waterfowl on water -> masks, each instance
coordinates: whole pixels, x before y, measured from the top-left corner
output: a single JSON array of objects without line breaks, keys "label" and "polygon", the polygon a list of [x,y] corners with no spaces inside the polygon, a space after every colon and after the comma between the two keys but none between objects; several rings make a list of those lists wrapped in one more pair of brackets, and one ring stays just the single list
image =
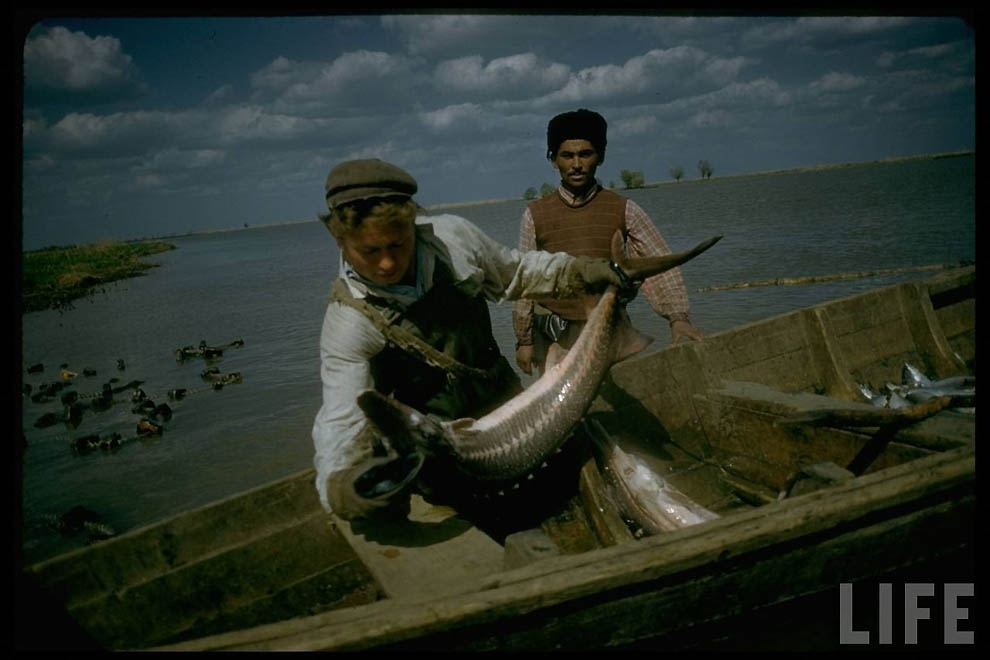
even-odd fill
[{"label": "waterfowl on water", "polygon": [[39,417],[33,424],[36,428],[47,428],[59,422],[59,416],[52,412],[48,412]]},{"label": "waterfowl on water", "polygon": [[166,421],[170,420],[173,413],[171,408],[165,403],[161,403],[155,407],[151,413],[151,416],[155,418],[160,418]]},{"label": "waterfowl on water", "polygon": [[199,357],[200,355],[199,349],[190,345],[182,348],[177,348],[173,349],[173,353],[176,357],[178,361]]},{"label": "waterfowl on water", "polygon": [[215,384],[232,384],[242,382],[243,378],[241,372],[231,372],[226,374],[220,373],[218,368],[211,367],[200,373],[202,379]]},{"label": "waterfowl on water", "polygon": [[134,413],[146,414],[151,411],[155,409],[156,405],[152,400],[146,398],[142,400],[132,407],[131,411]]},{"label": "waterfowl on water", "polygon": [[201,372],[200,375],[203,380],[211,381],[216,379],[220,374],[219,368],[215,366],[211,366]]},{"label": "waterfowl on water", "polygon": [[182,348],[177,348],[173,349],[173,353],[176,357],[178,361],[197,357],[201,357],[207,359],[212,359],[222,357],[225,348],[236,347],[240,347],[244,345],[244,339],[238,339],[224,345],[216,346],[211,346],[207,344],[206,340],[201,340],[198,347],[188,345]]},{"label": "waterfowl on water", "polygon": [[137,422],[136,429],[138,436],[144,437],[153,436],[158,436],[162,435],[164,429],[161,425],[151,420],[143,418]]},{"label": "waterfowl on water", "polygon": [[65,408],[65,422],[74,428],[78,427],[82,420],[83,416],[83,405],[77,402]]}]

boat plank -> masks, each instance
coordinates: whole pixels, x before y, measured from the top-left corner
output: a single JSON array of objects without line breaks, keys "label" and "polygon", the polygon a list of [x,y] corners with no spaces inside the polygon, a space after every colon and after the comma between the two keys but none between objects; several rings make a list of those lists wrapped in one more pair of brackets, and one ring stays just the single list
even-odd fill
[{"label": "boat plank", "polygon": [[497,572],[502,568],[504,550],[501,545],[448,507],[434,506],[418,495],[412,495],[410,515],[404,520],[351,523],[335,517],[338,529],[378,581],[387,596],[395,600],[420,602],[463,591],[478,578]]},{"label": "boat plank", "polygon": [[[303,523],[187,564],[160,576],[107,593],[100,597],[70,607],[68,612],[107,648],[131,648],[163,643],[167,641],[278,620],[299,612],[315,613],[336,607],[372,602],[380,598],[380,590],[366,568],[333,530],[328,516],[321,511]],[[310,599],[300,611],[296,603],[300,596],[295,592],[304,592]],[[291,607],[279,606],[280,600]]]},{"label": "boat plank", "polygon": [[[755,586],[742,592],[755,603],[764,603],[767,576],[794,573],[803,579],[776,580],[782,599],[835,586],[838,582],[899,568],[922,558],[918,551],[926,539],[939,538],[944,544],[965,546],[972,542],[975,505],[975,454],[968,448],[935,455],[775,504],[773,516],[759,508],[671,533],[577,555],[554,557],[490,578],[466,593],[424,604],[383,601],[336,614],[332,612],[301,620],[240,631],[163,648],[170,650],[247,649],[343,650],[393,645],[417,645],[456,648],[455,642],[549,649],[561,641],[576,641],[584,647],[628,642],[663,631],[692,605],[699,616],[714,616],[726,606],[719,580],[731,578]],[[669,596],[670,589],[694,590],[693,603]],[[628,626],[622,633],[612,634],[616,624]]]}]

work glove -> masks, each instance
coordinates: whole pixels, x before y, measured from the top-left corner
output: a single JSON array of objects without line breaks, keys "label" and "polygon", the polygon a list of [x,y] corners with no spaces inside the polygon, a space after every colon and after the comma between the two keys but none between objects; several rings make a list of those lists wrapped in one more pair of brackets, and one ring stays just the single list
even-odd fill
[{"label": "work glove", "polygon": [[608,285],[614,285],[623,291],[635,292],[637,286],[618,265],[611,261],[603,258],[577,257],[581,264],[581,270],[585,291],[592,293],[601,293]]}]

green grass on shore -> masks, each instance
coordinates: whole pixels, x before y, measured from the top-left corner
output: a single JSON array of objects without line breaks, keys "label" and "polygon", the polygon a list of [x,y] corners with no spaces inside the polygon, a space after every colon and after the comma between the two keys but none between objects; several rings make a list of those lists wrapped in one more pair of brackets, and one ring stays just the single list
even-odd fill
[{"label": "green grass on shore", "polygon": [[152,240],[135,242],[114,241],[68,247],[52,247],[22,253],[21,288],[22,312],[71,308],[73,301],[92,294],[97,288],[111,282],[143,274],[147,270],[159,265],[141,260],[146,256],[174,249],[176,245],[163,241]]}]

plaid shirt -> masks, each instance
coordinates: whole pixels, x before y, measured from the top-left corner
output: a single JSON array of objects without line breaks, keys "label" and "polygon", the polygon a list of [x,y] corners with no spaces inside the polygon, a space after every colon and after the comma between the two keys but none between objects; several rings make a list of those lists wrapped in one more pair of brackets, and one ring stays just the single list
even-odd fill
[{"label": "plaid shirt", "polygon": [[[671,322],[679,320],[689,320],[690,302],[679,266],[645,280],[639,290],[659,316]],[[665,255],[673,252],[647,213],[636,203],[627,198],[626,205],[626,226],[628,235],[627,242],[629,256],[633,258]],[[519,346],[532,344],[532,318],[532,304],[528,301],[519,301],[514,308],[514,326]],[[537,249],[533,217],[527,205],[520,222],[519,251],[529,251]],[[577,197],[560,185],[556,191],[569,206],[578,207],[588,203],[597,193],[600,187],[595,185],[587,197]]]}]

